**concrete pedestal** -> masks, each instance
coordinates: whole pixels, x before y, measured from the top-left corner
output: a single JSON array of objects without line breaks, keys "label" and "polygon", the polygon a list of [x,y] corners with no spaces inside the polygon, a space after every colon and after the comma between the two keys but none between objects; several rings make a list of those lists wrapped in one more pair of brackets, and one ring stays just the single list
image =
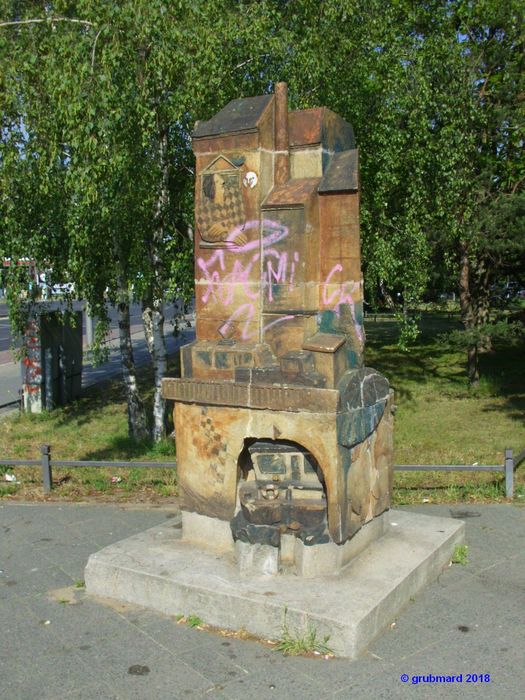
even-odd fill
[{"label": "concrete pedestal", "polygon": [[309,626],[315,629],[320,639],[329,634],[328,644],[337,655],[354,658],[364,651],[370,642],[398,616],[407,602],[438,575],[451,558],[455,547],[464,540],[464,522],[403,511],[390,511],[385,517],[384,534],[370,544],[337,575],[305,578],[290,574],[276,575],[240,576],[232,553],[218,554],[182,541],[181,530],[163,524],[103,549],[90,557],[84,574],[88,593],[137,604],[171,615],[197,615],[209,624],[228,629],[243,629],[267,639],[279,639],[285,610],[287,627],[300,633]]},{"label": "concrete pedestal", "polygon": [[231,554],[237,562],[239,573],[246,576],[257,576],[263,574],[279,575],[281,573],[307,577],[315,577],[339,574],[351,561],[373,542],[384,535],[390,515],[386,512],[368,522],[349,540],[340,546],[332,542],[322,544],[306,545],[298,538],[291,535],[282,535],[280,547],[234,541],[229,522],[192,512],[182,511],[182,541],[199,549],[204,549],[210,553],[224,555]]}]

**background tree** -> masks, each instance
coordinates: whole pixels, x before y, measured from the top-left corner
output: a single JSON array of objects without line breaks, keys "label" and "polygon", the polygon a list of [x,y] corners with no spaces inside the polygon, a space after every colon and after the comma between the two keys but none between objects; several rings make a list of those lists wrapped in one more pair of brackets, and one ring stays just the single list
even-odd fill
[{"label": "background tree", "polygon": [[463,345],[468,348],[468,373],[471,384],[478,379],[477,356],[479,348],[487,347],[490,333],[509,334],[507,325],[493,324],[488,314],[491,284],[502,274],[516,268],[523,253],[523,117],[524,101],[523,0],[506,3],[467,0],[383,3],[373,0],[361,0],[351,4],[330,0],[320,4],[310,0],[285,4],[285,27],[290,48],[285,61],[294,100],[298,107],[324,103],[354,124],[361,160],[363,257],[368,301],[380,295],[403,319],[401,343],[406,345],[418,330],[416,324],[405,312],[420,300],[433,276],[456,278],[466,332],[461,336]]},{"label": "background tree", "polygon": [[479,379],[478,353],[490,349],[492,337],[502,336],[506,338],[514,330],[490,317],[491,287],[502,277],[519,267],[525,252],[525,209],[523,148],[525,140],[525,3],[521,0],[500,3],[490,0],[466,1],[456,3],[453,16],[460,39],[458,43],[463,62],[462,67],[467,88],[461,95],[468,108],[465,123],[473,144],[464,167],[469,176],[461,195],[462,203],[456,210],[459,223],[454,242],[457,246],[460,272],[460,296],[462,319],[466,330],[463,342],[467,346],[469,382],[476,384]]},{"label": "background tree", "polygon": [[[166,366],[163,305],[168,295],[190,294],[192,273],[191,245],[193,170],[190,137],[195,119],[208,119],[232,98],[269,92],[276,80],[288,80],[292,107],[328,106],[353,123],[361,155],[363,256],[368,300],[388,302],[403,320],[401,343],[407,344],[418,330],[410,311],[422,297],[432,278],[455,275],[459,284],[471,383],[477,380],[477,354],[497,329],[489,315],[490,287],[502,275],[515,269],[523,252],[523,70],[523,0],[430,0],[426,2],[359,0],[351,4],[338,0],[251,1],[220,0],[168,2],[157,0],[23,2],[0,0],[0,65],[2,256],[27,256],[52,267],[56,280],[70,279],[102,321],[98,334],[102,334],[108,300],[117,304],[131,433],[140,438],[147,429],[134,371],[129,332],[129,303],[132,293],[142,303],[145,331],[155,370],[154,439],[164,434],[164,406],[160,387]],[[12,314],[22,320],[19,287],[12,285]]]},{"label": "background tree", "polygon": [[[163,308],[167,290],[187,295],[191,261],[188,233],[192,168],[190,134],[196,117],[210,115],[244,88],[256,93],[263,89],[263,65],[272,14],[264,3],[240,3],[217,0],[174,3],[130,1],[112,4],[96,0],[72,2],[36,3],[4,2],[0,26],[3,58],[11,64],[1,93],[12,106],[13,122],[20,126],[16,131],[7,123],[3,135],[2,178],[13,191],[4,201],[11,213],[2,226],[6,249],[51,262],[56,276],[66,275],[75,282],[76,290],[103,320],[107,302],[117,303],[124,374],[127,390],[130,433],[138,438],[145,434],[145,418],[135,376],[129,330],[129,300],[132,292],[142,303],[145,331],[156,377],[152,436],[158,440],[164,433],[165,408],[160,385],[166,369]],[[54,220],[36,229],[14,203],[26,196],[18,175],[29,157],[61,172],[61,182],[45,180],[49,198],[62,206],[61,224],[54,234],[64,265],[48,245]],[[39,183],[31,181],[35,199]],[[15,235],[23,229],[23,240]]]},{"label": "background tree", "polygon": [[445,184],[446,174],[454,171],[453,161],[458,157],[447,124],[447,103],[442,100],[448,82],[450,38],[441,31],[448,18],[444,3],[383,3],[373,0],[362,0],[351,5],[334,0],[329,0],[320,6],[309,0],[303,0],[290,6],[289,26],[293,36],[289,64],[298,105],[326,104],[353,124],[360,153],[362,191],[361,214],[364,274],[368,301],[374,303],[377,298],[392,307],[403,321],[401,343],[406,344],[417,331],[414,319],[406,313],[421,297],[429,280],[435,231],[444,226],[443,204],[436,206],[436,195]]}]

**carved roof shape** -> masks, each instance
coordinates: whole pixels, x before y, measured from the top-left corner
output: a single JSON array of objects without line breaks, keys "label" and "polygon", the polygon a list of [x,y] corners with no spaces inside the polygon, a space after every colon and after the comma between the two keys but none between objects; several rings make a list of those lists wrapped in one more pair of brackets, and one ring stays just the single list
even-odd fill
[{"label": "carved roof shape", "polygon": [[358,149],[353,149],[334,154],[331,157],[327,169],[320,183],[318,190],[320,194],[334,192],[340,192],[357,191],[359,188],[358,163]]},{"label": "carved roof shape", "polygon": [[195,126],[193,138],[211,137],[234,132],[255,130],[266,108],[274,98],[272,94],[253,97],[235,99],[229,103],[208,121],[198,121]]},{"label": "carved roof shape", "polygon": [[291,179],[285,184],[280,186],[274,187],[262,204],[262,208],[286,208],[292,206],[302,205],[316,192],[321,178],[301,178],[299,179]]},{"label": "carved roof shape", "polygon": [[237,170],[238,166],[233,163],[230,159],[223,155],[219,155],[201,172],[205,173],[209,173],[220,172],[226,170]]},{"label": "carved roof shape", "polygon": [[352,126],[336,113],[325,107],[320,107],[289,112],[289,144],[291,148],[309,146],[320,144],[325,148],[333,152],[350,149],[355,147],[354,135]]},{"label": "carved roof shape", "polygon": [[317,352],[334,353],[344,344],[346,337],[342,335],[323,333],[317,333],[305,341],[302,346],[303,350],[307,350]]}]

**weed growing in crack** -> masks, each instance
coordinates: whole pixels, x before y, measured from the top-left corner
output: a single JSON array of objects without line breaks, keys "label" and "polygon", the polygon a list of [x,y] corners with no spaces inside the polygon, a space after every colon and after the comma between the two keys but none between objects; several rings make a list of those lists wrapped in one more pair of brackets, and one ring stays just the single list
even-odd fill
[{"label": "weed growing in crack", "polygon": [[309,654],[329,656],[334,656],[334,651],[326,644],[329,640],[330,636],[326,635],[322,640],[318,639],[316,629],[309,623],[306,624],[303,630],[291,629],[287,622],[287,608],[285,608],[281,630],[281,637],[276,646],[275,649],[282,652],[283,654],[292,656]]}]

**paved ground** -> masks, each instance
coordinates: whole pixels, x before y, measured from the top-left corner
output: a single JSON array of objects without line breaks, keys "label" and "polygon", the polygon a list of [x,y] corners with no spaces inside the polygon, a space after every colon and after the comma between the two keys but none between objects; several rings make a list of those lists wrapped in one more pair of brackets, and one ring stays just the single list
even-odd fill
[{"label": "paved ground", "polygon": [[[358,661],[288,658],[255,642],[230,639],[177,624],[173,619],[135,607],[112,605],[88,597],[74,584],[81,581],[88,555],[108,544],[159,523],[177,527],[176,508],[124,508],[112,505],[48,504],[14,504],[0,503],[0,624],[0,697],[4,700],[129,700],[167,700],[193,698],[299,699],[442,698],[466,696],[496,699],[522,697],[525,684],[524,650],[525,508],[502,505],[474,506],[426,506],[414,509],[428,514],[462,516],[466,521],[470,563],[446,569],[437,582],[411,603],[397,622]],[[412,676],[463,674],[463,683],[452,684],[412,683]],[[467,674],[481,674],[485,680],[467,684]],[[408,674],[408,683],[400,680],[401,674]]]}]

